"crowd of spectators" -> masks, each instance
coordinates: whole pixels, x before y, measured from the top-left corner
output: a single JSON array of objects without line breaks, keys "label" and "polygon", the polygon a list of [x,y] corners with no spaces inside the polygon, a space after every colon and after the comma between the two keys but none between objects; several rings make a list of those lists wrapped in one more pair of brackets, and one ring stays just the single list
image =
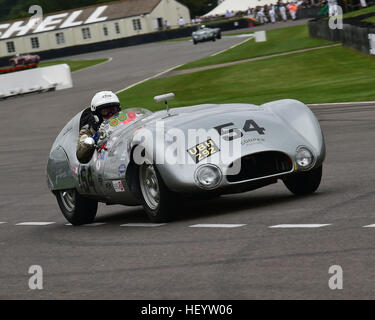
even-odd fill
[{"label": "crowd of spectators", "polygon": [[[297,20],[297,12],[305,8],[316,8],[320,9],[327,8],[326,13],[330,16],[338,14],[337,10],[338,6],[344,7],[344,1],[349,2],[346,0],[297,0],[286,2],[279,0],[276,4],[272,5],[259,6],[255,8],[250,8],[246,11],[228,11],[223,15],[204,16],[201,17],[197,16],[190,21],[186,21],[180,16],[178,20],[178,26],[183,27],[189,25],[197,25],[213,21],[227,19],[246,17],[261,24],[268,23],[274,23],[280,21]],[[349,0],[352,9],[359,9],[367,7],[370,4],[375,4],[375,0]],[[166,30],[172,28],[166,19],[162,28]]]},{"label": "crowd of spectators", "polygon": [[[329,15],[335,15],[336,11],[333,6],[340,5],[341,0],[294,0],[296,1],[285,2],[279,1],[274,5],[259,6],[255,8],[250,8],[246,11],[228,11],[223,15],[218,15],[202,17],[196,17],[190,22],[193,24],[205,23],[210,21],[243,17],[247,17],[260,23],[274,23],[278,21],[297,20],[297,11],[306,8],[318,8],[323,9],[326,5],[329,9]],[[369,1],[373,2],[375,0],[350,0],[351,3],[358,2],[357,9],[363,8],[367,6]]]}]

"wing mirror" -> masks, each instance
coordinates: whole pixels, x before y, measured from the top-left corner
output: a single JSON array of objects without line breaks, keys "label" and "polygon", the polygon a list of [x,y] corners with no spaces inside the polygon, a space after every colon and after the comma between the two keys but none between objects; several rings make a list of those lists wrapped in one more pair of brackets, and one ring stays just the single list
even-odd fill
[{"label": "wing mirror", "polygon": [[165,102],[166,108],[166,110],[169,116],[169,109],[168,102],[169,100],[173,100],[175,98],[175,94],[173,93],[167,93],[169,94],[165,94],[157,96],[154,97],[154,100],[156,103]]}]

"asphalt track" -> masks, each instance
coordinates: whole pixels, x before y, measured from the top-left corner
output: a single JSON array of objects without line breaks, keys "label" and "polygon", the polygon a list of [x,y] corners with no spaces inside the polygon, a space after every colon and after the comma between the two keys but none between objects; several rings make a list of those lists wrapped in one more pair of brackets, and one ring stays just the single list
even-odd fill
[{"label": "asphalt track", "polygon": [[[294,197],[281,183],[241,195],[233,195],[198,203],[185,203],[175,222],[153,227],[119,226],[124,224],[148,222],[140,207],[100,206],[97,222],[104,224],[78,227],[67,226],[54,198],[46,186],[45,168],[49,150],[56,135],[67,121],[86,104],[96,91],[104,89],[118,90],[174,66],[222,50],[244,39],[238,38],[227,38],[220,41],[194,46],[189,42],[174,42],[145,45],[90,54],[81,57],[113,57],[112,62],[73,74],[74,88],[69,90],[25,96],[0,102],[1,157],[0,204],[0,228],[0,299],[304,299],[375,298],[375,229],[363,227],[375,223],[374,143],[375,139],[375,105],[319,106],[311,108],[319,119],[325,135],[328,150],[321,187],[316,194],[301,198]],[[30,265],[41,265],[44,272],[44,290],[30,290],[28,285]],[[329,269],[331,265],[339,265],[343,268],[344,290],[332,290],[328,287]],[[318,228],[269,228],[281,224],[329,224]],[[198,224],[241,224],[232,228],[192,226]],[[55,222],[44,226],[16,225],[22,222]]]}]

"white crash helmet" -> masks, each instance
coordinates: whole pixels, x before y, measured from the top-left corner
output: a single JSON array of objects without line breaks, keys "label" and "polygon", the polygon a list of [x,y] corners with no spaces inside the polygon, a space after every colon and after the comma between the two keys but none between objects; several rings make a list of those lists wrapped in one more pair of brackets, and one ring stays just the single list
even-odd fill
[{"label": "white crash helmet", "polygon": [[105,108],[111,107],[115,107],[117,110],[117,112],[121,112],[120,101],[116,94],[115,94],[111,91],[102,91],[97,93],[96,93],[91,102],[91,112],[101,120],[99,121],[103,121],[101,114],[101,110]]}]

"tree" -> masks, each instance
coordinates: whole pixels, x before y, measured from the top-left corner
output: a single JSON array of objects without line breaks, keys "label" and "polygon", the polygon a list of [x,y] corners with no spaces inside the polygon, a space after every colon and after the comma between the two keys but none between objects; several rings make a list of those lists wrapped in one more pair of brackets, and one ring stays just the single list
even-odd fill
[{"label": "tree", "polygon": [[190,11],[191,16],[193,17],[197,16],[201,16],[205,14],[210,11],[218,5],[218,0],[177,0],[188,7]]}]

